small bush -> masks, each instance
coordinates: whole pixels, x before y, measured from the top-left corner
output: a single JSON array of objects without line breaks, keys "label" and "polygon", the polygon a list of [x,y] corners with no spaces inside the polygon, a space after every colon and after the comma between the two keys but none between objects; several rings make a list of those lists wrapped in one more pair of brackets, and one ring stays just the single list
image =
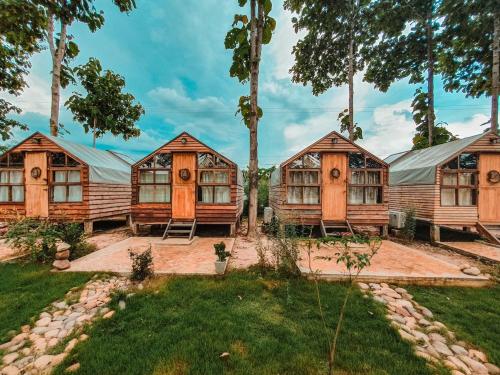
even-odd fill
[{"label": "small bush", "polygon": [[411,207],[407,207],[404,212],[405,216],[405,220],[404,225],[401,231],[401,233],[404,239],[408,241],[413,241],[415,237],[416,231],[416,212],[415,208]]},{"label": "small bush", "polygon": [[222,242],[214,244],[215,253],[217,256],[218,257],[218,261],[223,262],[227,259],[226,258],[230,256],[230,253],[226,251],[225,250],[226,246],[224,242],[220,241]]},{"label": "small bush", "polygon": [[154,275],[153,262],[152,251],[150,246],[147,250],[141,253],[137,253],[129,249],[129,255],[132,261],[132,269],[131,280],[138,281],[142,281]]}]

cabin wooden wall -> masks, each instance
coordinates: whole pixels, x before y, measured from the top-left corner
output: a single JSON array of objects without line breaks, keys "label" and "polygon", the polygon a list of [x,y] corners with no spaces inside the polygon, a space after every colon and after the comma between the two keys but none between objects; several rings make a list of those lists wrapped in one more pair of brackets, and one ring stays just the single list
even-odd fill
[{"label": "cabin wooden wall", "polygon": [[[196,205],[195,209],[197,222],[201,224],[232,224],[237,222],[243,210],[243,189],[242,182],[238,178],[238,170],[236,165],[229,163],[233,165],[230,172],[231,190],[231,203],[227,204],[206,204],[198,203],[196,198]],[[172,208],[171,203],[138,203],[138,166],[132,166],[132,204],[131,209],[133,222],[137,224],[166,224],[172,216]],[[187,134],[182,134],[171,142],[163,146],[153,154],[165,152],[204,152],[213,153],[213,150]],[[184,145],[181,141],[185,137],[187,141]],[[142,160],[148,159],[152,154]],[[135,165],[141,165],[140,161]]]}]

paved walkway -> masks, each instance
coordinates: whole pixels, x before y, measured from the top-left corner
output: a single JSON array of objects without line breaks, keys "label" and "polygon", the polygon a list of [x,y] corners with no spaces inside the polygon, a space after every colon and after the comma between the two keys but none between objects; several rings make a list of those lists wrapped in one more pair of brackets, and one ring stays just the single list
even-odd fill
[{"label": "paved walkway", "polygon": [[450,248],[464,255],[474,257],[478,257],[495,262],[500,262],[500,247],[492,246],[484,243],[478,242],[441,242],[446,248]]},{"label": "paved walkway", "polygon": [[129,250],[140,252],[152,247],[155,274],[210,275],[215,275],[214,263],[216,259],[213,245],[222,241],[226,243],[226,248],[229,252],[234,245],[235,238],[196,238],[190,245],[177,245],[165,244],[160,237],[131,237],[71,262],[71,266],[67,271],[80,271],[128,273],[131,271],[131,261],[129,255]]}]

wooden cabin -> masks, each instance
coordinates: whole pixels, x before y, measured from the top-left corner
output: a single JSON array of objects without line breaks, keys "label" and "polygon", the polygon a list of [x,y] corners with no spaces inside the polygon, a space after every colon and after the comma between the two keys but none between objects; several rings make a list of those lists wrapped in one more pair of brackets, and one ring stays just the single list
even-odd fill
[{"label": "wooden cabin", "polygon": [[92,232],[94,221],[113,219],[130,215],[131,186],[130,181],[130,163],[126,161],[125,156],[111,152],[92,148],[37,132],[0,156],[0,221],[8,221],[20,216],[39,218],[61,221],[83,222],[87,233]]},{"label": "wooden cabin", "polygon": [[229,226],[231,235],[235,235],[236,227],[243,210],[243,181],[241,172],[236,164],[184,131],[178,136],[132,166],[132,219],[134,232],[138,232],[140,225],[166,225],[164,237],[187,237],[191,239],[195,233],[197,224],[213,224]]},{"label": "wooden cabin", "polygon": [[417,219],[430,224],[431,242],[440,241],[440,227],[445,226],[466,229],[476,228],[480,234],[497,243],[500,232],[500,137],[490,132],[477,135],[424,149],[411,151],[392,155],[385,160],[390,163],[389,191],[391,215],[398,215],[409,207],[415,208]]},{"label": "wooden cabin", "polygon": [[388,196],[387,191],[388,167],[386,163],[335,131],[330,133],[282,163],[272,174],[269,195],[269,201],[275,215],[285,222],[303,225],[319,226],[323,236],[332,235],[343,232],[363,231],[375,227],[381,235],[386,235],[389,220],[388,211]]}]

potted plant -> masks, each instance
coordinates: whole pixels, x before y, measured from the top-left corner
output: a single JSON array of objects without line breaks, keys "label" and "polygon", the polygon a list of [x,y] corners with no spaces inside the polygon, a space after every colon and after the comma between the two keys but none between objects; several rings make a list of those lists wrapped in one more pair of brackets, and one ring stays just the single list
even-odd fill
[{"label": "potted plant", "polygon": [[215,269],[217,274],[224,274],[226,266],[227,261],[227,257],[231,254],[225,250],[226,246],[224,242],[222,242],[214,244],[215,254],[217,255],[218,259],[215,263]]}]

